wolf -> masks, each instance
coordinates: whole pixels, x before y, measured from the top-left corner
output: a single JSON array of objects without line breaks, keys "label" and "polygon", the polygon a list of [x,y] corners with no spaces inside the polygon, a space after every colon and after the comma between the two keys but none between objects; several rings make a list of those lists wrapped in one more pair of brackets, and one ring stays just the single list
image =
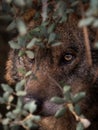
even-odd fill
[{"label": "wolf", "polygon": [[[42,116],[41,121],[37,124],[39,124],[39,130],[75,130],[76,128],[76,122],[75,118],[72,113],[67,110],[67,112],[61,117],[57,119],[54,116],[55,113],[60,107],[50,101],[51,98],[55,96],[63,97],[63,93],[61,89],[61,83],[71,86],[72,95],[73,94],[75,94],[79,92],[83,91],[87,92],[85,97],[80,103],[81,110],[83,114],[91,123],[91,125],[85,130],[97,130],[98,128],[98,72],[97,61],[98,51],[91,44],[90,46],[91,55],[92,59],[92,65],[89,65],[86,52],[85,45],[84,35],[83,34],[82,29],[78,28],[78,18],[73,15],[68,18],[67,22],[58,25],[55,30],[60,36],[60,39],[61,43],[59,46],[55,46],[51,47],[47,46],[41,48],[37,46],[33,48],[32,49],[36,55],[35,54],[35,58],[31,59],[25,55],[22,57],[18,56],[19,51],[14,49],[10,49],[9,57],[6,66],[6,80],[7,80],[9,84],[14,84],[23,79],[23,74],[17,70],[22,67],[27,71],[31,71],[32,69],[32,75],[36,74],[34,75],[38,78],[35,80],[31,75],[26,81],[25,89],[27,93],[27,95],[24,99],[26,102],[35,100],[37,105],[38,113]],[[90,35],[89,39],[90,39],[91,43],[94,41],[93,35]]]}]

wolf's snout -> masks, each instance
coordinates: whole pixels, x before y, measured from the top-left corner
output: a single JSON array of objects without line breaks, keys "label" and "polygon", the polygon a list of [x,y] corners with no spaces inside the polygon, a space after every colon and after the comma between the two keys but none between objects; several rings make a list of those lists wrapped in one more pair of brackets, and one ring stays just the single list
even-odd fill
[{"label": "wolf's snout", "polygon": [[37,108],[34,114],[38,114],[42,116],[51,116],[55,115],[55,114],[57,111],[58,110],[64,105],[59,105],[54,103],[49,100],[44,100],[39,98],[35,96],[32,95],[34,94],[29,94],[31,95],[26,95],[28,96],[24,97],[24,103],[28,103],[29,102],[34,101],[37,106]]}]

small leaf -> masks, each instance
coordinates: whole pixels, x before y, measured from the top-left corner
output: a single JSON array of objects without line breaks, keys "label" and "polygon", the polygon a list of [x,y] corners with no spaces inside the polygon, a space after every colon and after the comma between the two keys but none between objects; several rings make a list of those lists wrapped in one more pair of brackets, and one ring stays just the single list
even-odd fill
[{"label": "small leaf", "polygon": [[31,119],[27,119],[29,120],[25,120],[23,123],[24,126],[28,127],[28,130],[31,129],[31,128],[35,130],[36,129],[38,129],[38,125],[37,125],[34,123],[33,123]]},{"label": "small leaf", "polygon": [[71,89],[71,87],[67,85],[65,87],[64,85],[63,92],[65,93],[69,92]]},{"label": "small leaf", "polygon": [[76,94],[75,95],[72,99],[73,102],[76,103],[82,100],[86,95],[86,93],[85,92],[81,92]]},{"label": "small leaf", "polygon": [[81,114],[81,109],[79,105],[77,103],[74,108],[74,109],[78,116],[79,115]]},{"label": "small leaf", "polygon": [[10,123],[10,119],[8,118],[6,118],[2,120],[2,124],[4,125],[8,125]]},{"label": "small leaf", "polygon": [[41,119],[41,117],[39,116],[34,116],[33,114],[32,119],[32,120],[36,121],[40,121]]},{"label": "small leaf", "polygon": [[0,97],[0,104],[6,103],[5,102],[4,98]]},{"label": "small leaf", "polygon": [[84,130],[84,127],[82,123],[80,121],[77,125],[76,130]]},{"label": "small leaf", "polygon": [[50,45],[53,47],[58,46],[62,44],[61,42],[52,42],[54,43]]},{"label": "small leaf", "polygon": [[25,51],[23,50],[19,50],[18,56],[21,57],[25,54]]},{"label": "small leaf", "polygon": [[66,101],[62,98],[58,97],[54,97],[50,100],[53,102],[57,104],[62,104]]},{"label": "small leaf", "polygon": [[71,7],[72,7],[76,6],[79,2],[80,1],[73,1],[71,5]]},{"label": "small leaf", "polygon": [[13,41],[9,41],[9,44],[12,49],[20,49],[21,47],[19,44]]},{"label": "small leaf", "polygon": [[16,117],[12,112],[8,112],[7,114],[6,112],[6,117],[10,119],[15,119]]},{"label": "small leaf", "polygon": [[27,51],[25,52],[30,59],[34,59],[34,52],[30,51]]},{"label": "small leaf", "polygon": [[17,19],[17,26],[20,36],[22,36],[26,34],[27,33],[27,29],[25,24],[21,19]]},{"label": "small leaf", "polygon": [[1,86],[4,91],[9,91],[7,92],[12,93],[13,91],[13,90],[9,85],[5,84],[1,84]]},{"label": "small leaf", "polygon": [[8,101],[8,99],[10,95],[10,93],[9,92],[5,92],[3,95],[4,100],[7,101]]},{"label": "small leaf", "polygon": [[18,39],[18,44],[22,47],[26,47],[24,46],[28,43],[26,43],[27,41],[25,40],[27,40],[26,36],[19,36]]},{"label": "small leaf", "polygon": [[33,113],[36,109],[37,108],[34,101],[30,102],[28,102],[28,103],[24,105],[24,109],[28,110],[30,113]]},{"label": "small leaf", "polygon": [[33,29],[32,32],[39,32],[41,30],[39,29],[41,28],[37,27]]},{"label": "small leaf", "polygon": [[16,21],[14,20],[8,25],[7,30],[7,31],[11,31],[11,30],[15,29],[16,25]]},{"label": "small leaf", "polygon": [[98,19],[94,21],[93,26],[94,27],[96,27],[97,29],[98,25]]},{"label": "small leaf", "polygon": [[22,109],[18,108],[13,110],[13,114],[16,115],[20,114],[21,110]]},{"label": "small leaf", "polygon": [[94,17],[87,17],[89,18],[82,19],[79,23],[79,27],[87,26],[91,24],[94,20]]},{"label": "small leaf", "polygon": [[24,79],[22,80],[16,84],[15,88],[16,92],[24,89],[23,85],[24,86],[26,82],[26,80]]},{"label": "small leaf", "polygon": [[60,109],[56,112],[55,117],[58,118],[64,116],[65,112],[66,112],[66,108],[64,107]]},{"label": "small leaf", "polygon": [[55,23],[51,24],[48,28],[48,34],[52,33],[54,31],[55,27]]},{"label": "small leaf", "polygon": [[17,91],[16,95],[19,96],[26,96],[27,92],[26,94],[26,91]]},{"label": "small leaf", "polygon": [[17,105],[16,108],[21,109],[22,109],[23,105],[23,98],[20,97],[22,96],[18,97]]},{"label": "small leaf", "polygon": [[28,116],[29,113],[25,110],[22,110],[22,115],[24,116]]},{"label": "small leaf", "polygon": [[32,73],[32,71],[28,71],[25,75],[25,77],[27,77],[31,75]]},{"label": "small leaf", "polygon": [[26,3],[25,2],[24,0],[16,0],[12,1],[15,2],[13,3],[19,7],[24,7]]},{"label": "small leaf", "polygon": [[49,43],[53,42],[56,38],[56,34],[54,33],[50,33],[49,37],[48,42]]},{"label": "small leaf", "polygon": [[36,43],[41,41],[41,40],[37,38],[33,38],[28,44],[26,48],[29,49],[31,49],[35,44],[36,46]]},{"label": "small leaf", "polygon": [[6,2],[10,4],[12,1],[13,0],[6,0]]}]

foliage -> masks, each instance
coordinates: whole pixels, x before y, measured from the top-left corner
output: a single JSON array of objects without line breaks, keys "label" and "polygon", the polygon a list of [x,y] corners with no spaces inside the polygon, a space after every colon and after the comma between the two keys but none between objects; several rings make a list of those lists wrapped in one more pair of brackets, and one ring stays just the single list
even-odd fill
[{"label": "foliage", "polygon": [[[10,41],[9,42],[11,48],[14,49],[18,49],[19,51],[19,56],[27,55],[29,58],[33,59],[35,55],[33,51],[30,50],[34,46],[38,46],[42,47],[49,46],[55,47],[53,46],[58,46],[62,43],[59,40],[59,35],[55,33],[55,27],[60,23],[66,22],[69,15],[74,12],[78,15],[82,15],[83,18],[81,19],[79,23],[79,27],[86,27],[90,26],[96,28],[98,28],[98,0],[89,0],[91,1],[85,0],[80,1],[78,0],[69,0],[68,2],[64,0],[54,0],[53,2],[50,0],[37,0],[39,1],[33,0],[7,0],[4,2],[2,2],[2,9],[4,13],[0,15],[0,19],[4,20],[8,22],[8,24],[10,20],[10,24],[7,27],[7,31],[10,33],[17,29],[19,34],[15,38]],[[35,102],[29,102],[26,106],[23,102],[23,99],[26,94],[24,87],[23,87],[26,81],[26,77],[31,75],[32,71],[26,72],[24,72],[26,70],[21,70],[23,71],[24,75],[24,79],[15,85],[15,90],[10,86],[5,84],[1,84],[1,86],[4,92],[3,93],[2,97],[0,97],[0,102],[1,104],[5,104],[6,108],[6,112],[3,116],[1,112],[0,114],[0,122],[4,127],[4,129],[9,129],[13,130],[18,129],[18,127],[16,127],[21,125],[24,129],[28,130],[32,127],[37,127],[35,123],[41,118],[37,115],[33,114],[36,109],[36,105]],[[82,130],[90,125],[90,122],[82,115],[78,102],[84,98],[85,94],[85,92],[81,92],[76,94],[77,95],[72,95],[70,86],[65,86],[62,88],[64,96],[63,98],[58,97],[54,97],[50,100],[58,104],[66,104],[61,108],[63,109],[58,110],[55,115],[57,118],[64,115],[66,112],[66,108],[68,108],[72,113],[75,116],[77,123],[78,121],[76,130]],[[89,6],[87,10],[83,12],[76,12],[76,8],[82,8],[83,4],[88,4]],[[36,20],[34,21],[39,20],[39,25],[33,27],[33,19]],[[96,42],[95,46],[97,47],[98,45],[98,41],[94,41]],[[50,14],[53,20],[52,22],[50,18],[49,19]],[[25,12],[30,9],[29,13]]]}]

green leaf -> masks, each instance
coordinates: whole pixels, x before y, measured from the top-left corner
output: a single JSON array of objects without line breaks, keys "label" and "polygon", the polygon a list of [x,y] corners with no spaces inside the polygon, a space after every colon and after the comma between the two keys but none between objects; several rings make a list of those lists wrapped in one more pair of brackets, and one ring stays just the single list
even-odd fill
[{"label": "green leaf", "polygon": [[36,122],[41,120],[41,118],[42,117],[38,116],[33,115],[32,118],[33,121],[37,121]]},{"label": "green leaf", "polygon": [[76,94],[75,95],[72,99],[73,102],[76,103],[77,103],[83,99],[86,95],[86,93],[85,92],[81,92]]},{"label": "green leaf", "polygon": [[31,75],[32,73],[32,71],[28,71],[25,75],[25,77],[27,77]]},{"label": "green leaf", "polygon": [[87,26],[91,24],[94,20],[94,17],[87,17],[89,18],[82,19],[79,23],[79,27]]},{"label": "green leaf", "polygon": [[74,109],[78,116],[79,115],[81,114],[81,109],[79,105],[80,104],[76,104],[74,108]]},{"label": "green leaf", "polygon": [[23,98],[22,97],[18,97],[17,105],[16,108],[21,109],[22,109],[23,105]]},{"label": "green leaf", "polygon": [[26,96],[27,92],[26,94],[26,91],[17,91],[16,95],[19,96]]},{"label": "green leaf", "polygon": [[17,25],[17,28],[19,32],[20,36],[24,36],[27,32],[27,29],[25,24],[21,19],[17,19],[17,23],[16,21]]},{"label": "green leaf", "polygon": [[0,97],[0,104],[6,103],[5,102],[4,98]]},{"label": "green leaf", "polygon": [[61,42],[52,42],[54,43],[50,45],[53,47],[58,46],[62,44]]},{"label": "green leaf", "polygon": [[25,51],[23,50],[19,50],[18,56],[21,57],[25,54]]},{"label": "green leaf", "polygon": [[57,111],[55,115],[56,119],[57,118],[64,116],[65,112],[66,112],[66,108],[64,107],[63,107]]},{"label": "green leaf", "polygon": [[56,24],[55,23],[51,24],[48,28],[48,34],[52,33],[54,31]]},{"label": "green leaf", "polygon": [[24,0],[14,0],[14,2],[13,0],[14,4],[18,6],[19,7],[24,7],[26,4]]},{"label": "green leaf", "polygon": [[63,92],[66,93],[70,91],[71,91],[71,87],[67,85],[66,84],[63,88]]},{"label": "green leaf", "polygon": [[15,109],[12,111],[14,115],[16,115],[20,114],[21,110],[22,109],[19,108]]},{"label": "green leaf", "polygon": [[32,123],[31,119],[29,119],[25,121],[24,122],[23,124],[27,127],[29,128],[27,129],[31,129],[32,127]]},{"label": "green leaf", "polygon": [[8,26],[6,30],[9,31],[13,30],[14,28],[15,30],[16,25],[16,21],[14,19]]},{"label": "green leaf", "polygon": [[94,21],[93,26],[94,27],[98,28],[98,19]]},{"label": "green leaf", "polygon": [[84,130],[84,128],[83,124],[79,122],[77,125],[76,130]]},{"label": "green leaf", "polygon": [[33,130],[33,128],[36,129],[38,128],[38,125],[34,124],[36,123],[33,123],[31,119],[29,119],[23,122],[24,127],[25,126],[28,127],[28,130],[32,128]]},{"label": "green leaf", "polygon": [[7,101],[8,101],[10,94],[9,92],[5,92],[3,95],[4,100]]},{"label": "green leaf", "polygon": [[41,28],[37,27],[33,29],[32,32],[39,32],[41,30],[39,29]]},{"label": "green leaf", "polygon": [[66,101],[62,98],[58,97],[55,97],[51,98],[51,101],[57,104],[62,104]]},{"label": "green leaf", "polygon": [[29,113],[27,111],[23,109],[22,112],[23,117],[24,116],[28,116]]},{"label": "green leaf", "polygon": [[49,37],[48,42],[49,43],[53,42],[56,38],[56,34],[54,33],[50,33]]},{"label": "green leaf", "polygon": [[72,7],[76,6],[79,2],[80,1],[73,1],[71,5],[71,7]]},{"label": "green leaf", "polygon": [[13,90],[9,85],[5,84],[1,84],[2,89],[6,92],[7,90],[10,94],[11,92],[12,94]]},{"label": "green leaf", "polygon": [[25,53],[27,54],[28,58],[33,59],[34,59],[34,52],[30,51],[26,51]]},{"label": "green leaf", "polygon": [[13,41],[9,41],[9,44],[12,49],[20,49],[21,47],[19,44]]},{"label": "green leaf", "polygon": [[26,80],[24,79],[22,80],[16,84],[15,89],[16,93],[18,91],[20,91],[24,89],[24,84],[25,86]]},{"label": "green leaf", "polygon": [[41,41],[41,40],[37,38],[34,38],[28,43],[26,48],[29,49],[30,49],[35,45],[37,45],[35,44]]},{"label": "green leaf", "polygon": [[2,124],[4,125],[8,125],[10,123],[10,119],[8,118],[6,118],[2,120]]},{"label": "green leaf", "polygon": [[28,110],[30,113],[33,113],[36,109],[37,108],[35,104],[35,101],[31,101],[33,102],[28,102],[28,103],[24,105],[24,109]]},{"label": "green leaf", "polygon": [[6,117],[10,119],[15,119],[16,117],[12,112],[8,112],[7,114],[6,112]]},{"label": "green leaf", "polygon": [[18,39],[18,43],[21,47],[25,47],[25,46],[27,43],[26,44],[27,40],[26,42],[27,38],[26,36],[19,36]]}]

